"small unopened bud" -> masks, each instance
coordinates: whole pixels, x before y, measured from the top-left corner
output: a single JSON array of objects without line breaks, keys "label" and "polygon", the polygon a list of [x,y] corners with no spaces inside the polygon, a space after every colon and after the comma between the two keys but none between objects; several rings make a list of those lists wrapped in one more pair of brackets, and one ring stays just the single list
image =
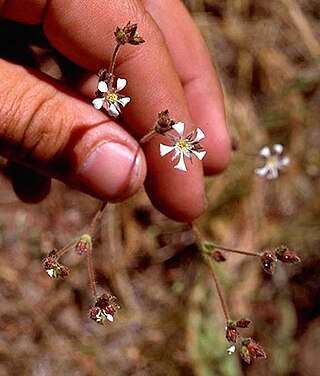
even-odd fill
[{"label": "small unopened bud", "polygon": [[159,134],[165,135],[164,134],[167,132],[171,130],[173,125],[175,124],[174,120],[170,119],[168,110],[165,110],[158,113],[158,119],[154,126],[155,131]]},{"label": "small unopened bud", "polygon": [[[247,357],[247,353],[248,352],[249,353],[249,357],[256,359],[256,358],[260,358],[265,359],[267,356],[262,346],[250,338],[247,338],[242,341],[242,346],[241,350],[244,346],[247,349],[247,352],[245,350],[244,351],[245,357]],[[242,358],[249,363],[246,359]],[[241,351],[240,349],[240,353],[241,355]]]},{"label": "small unopened bud", "polygon": [[144,39],[140,35],[136,33],[137,29],[137,24],[131,24],[129,21],[126,26],[122,28],[118,27],[116,29],[114,33],[115,36],[118,43],[123,45],[127,43],[134,45],[138,45],[144,42]]},{"label": "small unopened bud", "polygon": [[226,331],[226,338],[229,342],[236,343],[238,339],[240,336],[240,334],[236,328],[236,322],[231,320],[227,322]]},{"label": "small unopened bud", "polygon": [[252,323],[250,319],[246,318],[243,318],[236,321],[236,326],[239,328],[245,328],[250,327],[248,326]]},{"label": "small unopened bud", "polygon": [[272,250],[265,250],[260,256],[260,260],[264,270],[268,273],[271,274],[273,273],[275,265],[277,261],[277,257],[275,252]]},{"label": "small unopened bud", "polygon": [[217,251],[213,251],[210,256],[217,262],[224,262],[226,261],[226,257],[223,255],[221,251],[215,250]]},{"label": "small unopened bud", "polygon": [[300,258],[298,256],[294,251],[290,251],[288,247],[283,245],[275,249],[276,256],[278,260],[284,263],[293,263],[293,264],[301,262]]},{"label": "small unopened bud", "polygon": [[249,351],[246,346],[242,345],[239,352],[241,357],[245,362],[249,364],[251,363],[251,359]]},{"label": "small unopened bud", "polygon": [[92,249],[92,240],[90,235],[88,234],[83,234],[79,239],[79,240],[76,245],[75,248],[77,254],[81,255],[84,253],[90,252]]}]

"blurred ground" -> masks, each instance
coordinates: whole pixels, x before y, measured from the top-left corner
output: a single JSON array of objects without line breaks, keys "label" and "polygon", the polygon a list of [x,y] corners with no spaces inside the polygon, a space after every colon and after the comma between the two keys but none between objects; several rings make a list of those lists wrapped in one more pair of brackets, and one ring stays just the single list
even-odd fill
[{"label": "blurred ground", "polygon": [[[278,266],[273,278],[266,276],[256,261],[233,254],[218,270],[234,318],[249,316],[255,325],[247,331],[247,335],[254,336],[268,351],[268,359],[246,366],[235,356],[227,356],[223,317],[208,269],[197,255],[190,232],[184,225],[170,221],[153,209],[143,192],[122,204],[110,205],[95,240],[94,259],[99,289],[113,291],[122,307],[113,324],[102,328],[87,318],[87,312],[92,303],[84,259],[75,254],[66,255],[63,262],[71,268],[71,276],[65,281],[52,280],[42,271],[41,260],[53,247],[61,247],[78,235],[94,214],[99,205],[98,201],[55,182],[48,198],[39,205],[22,204],[16,197],[4,176],[0,176],[0,375],[38,376],[65,375],[160,376],[164,375],[203,376],[288,376],[314,376],[320,374],[319,356],[320,350],[320,270],[319,266],[320,162],[319,144],[320,92],[320,6],[317,0],[254,1],[250,0],[191,0],[186,2],[203,33],[223,83],[230,131],[239,147],[228,170],[221,176],[207,180],[209,210],[197,223],[206,237],[226,246],[252,251],[256,251],[284,243],[296,250],[303,260],[299,266]],[[267,182],[253,175],[253,169],[262,163],[251,156],[262,147],[276,142],[283,143],[293,162],[277,181]],[[41,60],[42,68],[47,69],[46,60]]]}]

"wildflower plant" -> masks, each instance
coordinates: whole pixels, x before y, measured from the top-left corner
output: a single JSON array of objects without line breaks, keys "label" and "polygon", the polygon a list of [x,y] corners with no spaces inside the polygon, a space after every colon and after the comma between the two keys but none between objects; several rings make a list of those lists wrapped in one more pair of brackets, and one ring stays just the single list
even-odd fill
[{"label": "wildflower plant", "polygon": [[[190,228],[193,234],[199,252],[205,262],[209,267],[226,322],[225,331],[226,340],[231,344],[227,351],[230,355],[238,351],[242,359],[248,363],[257,358],[266,358],[266,353],[261,345],[251,338],[242,337],[241,332],[252,324],[251,319],[243,318],[232,320],[223,290],[215,270],[215,264],[227,261],[225,253],[236,253],[258,259],[264,271],[271,275],[274,271],[277,263],[294,264],[301,261],[296,253],[284,245],[258,252],[251,252],[225,247],[204,239],[200,232],[194,223],[190,223]],[[98,211],[84,233],[68,245],[58,250],[54,249],[43,261],[43,267],[48,275],[52,278],[66,278],[69,274],[69,269],[60,263],[61,257],[72,248],[78,256],[86,255],[89,279],[94,302],[89,311],[89,318],[101,325],[114,321],[115,316],[120,307],[116,302],[117,298],[109,293],[98,294],[93,265],[93,237],[96,229],[105,211],[107,203],[103,201]],[[200,143],[205,137],[205,133],[198,127],[190,132],[185,132],[185,123],[171,119],[169,109],[159,111],[156,121],[147,134],[140,139],[140,144],[144,144],[154,137],[159,136],[163,142],[159,142],[159,157],[165,157],[171,153],[171,161],[178,162],[172,167],[179,173],[187,173],[189,165],[193,162],[194,157],[202,161],[207,152]],[[110,116],[119,117],[123,108],[130,103],[130,97],[120,93],[127,85],[126,78],[115,77],[115,69],[116,61],[120,48],[127,44],[136,46],[141,44],[145,41],[137,32],[137,25],[129,22],[123,27],[117,27],[114,33],[116,45],[113,52],[108,69],[103,68],[98,73],[98,82],[95,97],[92,102],[94,108],[99,110],[104,108]],[[275,144],[272,149],[265,147],[260,150],[260,155],[265,158],[265,165],[255,170],[256,174],[270,180],[277,178],[280,171],[290,163],[289,157],[283,155],[283,145]],[[170,163],[167,168],[171,168]]]}]

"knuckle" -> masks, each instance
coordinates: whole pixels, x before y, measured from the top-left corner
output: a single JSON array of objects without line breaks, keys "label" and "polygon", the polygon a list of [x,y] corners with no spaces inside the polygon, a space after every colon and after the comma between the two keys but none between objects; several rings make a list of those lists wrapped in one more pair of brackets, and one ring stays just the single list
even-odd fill
[{"label": "knuckle", "polygon": [[23,160],[27,162],[30,160],[40,160],[44,162],[53,158],[61,150],[63,141],[63,133],[67,131],[65,124],[71,123],[67,121],[64,109],[64,104],[57,94],[56,89],[48,86],[43,91],[43,85],[40,83],[36,85],[20,85],[18,89],[15,85],[11,90],[0,90],[0,112],[1,116],[0,127],[0,138],[5,149],[4,154],[16,160]]}]

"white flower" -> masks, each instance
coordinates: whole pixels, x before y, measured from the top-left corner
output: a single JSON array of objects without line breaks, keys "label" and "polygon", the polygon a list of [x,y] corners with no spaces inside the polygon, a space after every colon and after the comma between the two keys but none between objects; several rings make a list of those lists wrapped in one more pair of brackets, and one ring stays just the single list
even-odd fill
[{"label": "white flower", "polygon": [[104,95],[102,97],[98,97],[93,100],[92,103],[95,109],[99,110],[105,105],[107,112],[108,110],[109,115],[114,117],[118,117],[121,112],[120,105],[125,106],[130,102],[130,98],[117,93],[122,90],[126,85],[126,80],[122,78],[118,78],[116,84],[116,90],[114,87],[110,87],[105,81],[100,81],[98,84],[98,91]]},{"label": "white flower", "polygon": [[160,144],[160,153],[161,157],[162,157],[174,150],[175,152],[171,160],[173,161],[179,157],[179,162],[173,168],[183,171],[187,171],[184,159],[186,157],[192,162],[191,154],[193,154],[200,160],[202,160],[206,154],[199,142],[201,140],[205,137],[205,136],[202,130],[198,128],[186,136],[183,136],[184,130],[184,122],[178,122],[171,127],[178,133],[179,137],[172,136],[171,134],[168,134],[174,144],[171,146]]},{"label": "white flower", "polygon": [[278,171],[289,165],[290,161],[289,157],[282,155],[284,149],[281,144],[274,144],[273,147],[273,152],[271,152],[270,148],[266,146],[260,150],[260,155],[266,159],[266,163],[263,167],[255,169],[255,173],[260,176],[264,176],[266,179],[271,180],[278,178],[279,173]]}]

